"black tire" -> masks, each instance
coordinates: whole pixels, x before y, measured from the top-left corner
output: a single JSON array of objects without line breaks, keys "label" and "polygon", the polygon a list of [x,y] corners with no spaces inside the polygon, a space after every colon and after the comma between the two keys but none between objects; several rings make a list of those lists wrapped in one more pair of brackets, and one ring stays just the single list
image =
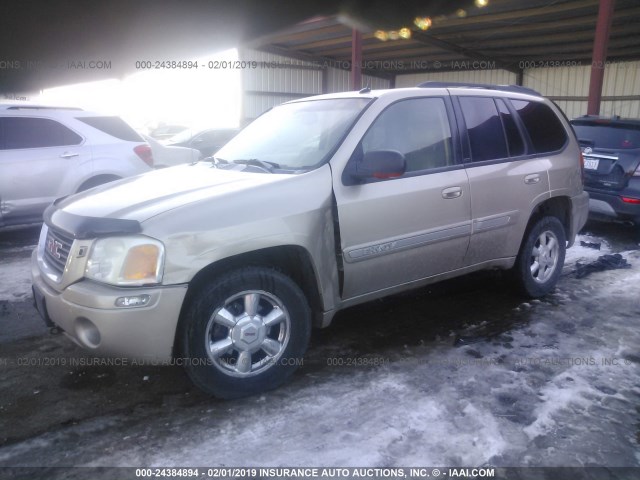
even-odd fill
[{"label": "black tire", "polygon": [[226,399],[238,398],[266,391],[278,387],[288,379],[302,362],[303,356],[307,349],[311,330],[311,312],[307,301],[302,291],[289,277],[273,269],[258,267],[247,267],[228,273],[201,287],[190,302],[180,327],[179,342],[187,374],[197,387],[209,394]]},{"label": "black tire", "polygon": [[[526,236],[513,268],[513,276],[519,291],[528,297],[535,298],[546,295],[554,289],[561,274],[564,263],[566,248],[566,237],[563,225],[556,217],[548,216],[541,218],[527,229]],[[543,245],[543,251],[539,250],[540,244],[546,239],[547,243]]]}]

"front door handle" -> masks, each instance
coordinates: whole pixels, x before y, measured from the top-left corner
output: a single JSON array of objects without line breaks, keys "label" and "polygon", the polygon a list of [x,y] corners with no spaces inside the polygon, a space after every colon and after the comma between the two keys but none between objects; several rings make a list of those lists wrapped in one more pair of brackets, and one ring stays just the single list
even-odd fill
[{"label": "front door handle", "polygon": [[536,184],[540,182],[540,175],[536,173],[537,174],[532,174],[525,176],[524,181],[525,184]]},{"label": "front door handle", "polygon": [[62,154],[61,153],[60,158],[62,158],[67,159],[79,156],[79,153],[74,153],[66,152]]},{"label": "front door handle", "polygon": [[442,191],[442,197],[445,199],[452,199],[460,197],[462,194],[462,188],[460,187],[450,187],[443,190]]}]

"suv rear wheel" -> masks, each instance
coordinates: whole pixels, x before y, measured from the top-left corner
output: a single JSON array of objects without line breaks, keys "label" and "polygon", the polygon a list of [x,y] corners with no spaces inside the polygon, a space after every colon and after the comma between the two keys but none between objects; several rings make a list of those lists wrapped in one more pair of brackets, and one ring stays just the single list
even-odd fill
[{"label": "suv rear wheel", "polygon": [[181,330],[180,344],[185,360],[185,367],[189,376],[197,386],[206,392],[220,398],[238,398],[275,388],[284,382],[301,363],[309,341],[311,326],[311,312],[303,292],[289,277],[272,269],[259,267],[250,267],[228,273],[201,288],[187,310]]},{"label": "suv rear wheel", "polygon": [[519,288],[526,295],[534,298],[543,296],[553,290],[560,276],[564,262],[566,249],[566,237],[563,225],[556,217],[546,216],[536,221],[528,230],[515,264],[513,272]]}]

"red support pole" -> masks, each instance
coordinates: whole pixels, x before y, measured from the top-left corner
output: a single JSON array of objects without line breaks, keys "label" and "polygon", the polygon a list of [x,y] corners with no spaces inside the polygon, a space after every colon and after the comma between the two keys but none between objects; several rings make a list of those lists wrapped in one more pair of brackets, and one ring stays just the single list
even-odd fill
[{"label": "red support pole", "polygon": [[592,115],[598,115],[600,111],[600,107],[605,67],[609,37],[614,9],[615,0],[600,0],[596,29],[592,57],[592,65],[590,79],[587,114]]},{"label": "red support pole", "polygon": [[351,73],[350,77],[352,90],[360,90],[362,87],[362,75],[361,71],[362,59],[362,34],[358,30],[354,29],[352,31],[352,44],[351,67]]}]

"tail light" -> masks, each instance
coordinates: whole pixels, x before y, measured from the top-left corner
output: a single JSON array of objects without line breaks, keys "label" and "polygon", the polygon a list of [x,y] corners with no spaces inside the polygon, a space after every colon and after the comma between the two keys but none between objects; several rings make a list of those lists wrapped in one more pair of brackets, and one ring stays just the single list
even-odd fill
[{"label": "tail light", "polygon": [[640,199],[637,198],[627,197],[622,196],[621,198],[623,202],[630,204],[639,205],[640,205]]},{"label": "tail light", "polygon": [[582,152],[580,152],[580,159],[581,175],[583,185],[585,181],[585,176],[584,161],[584,157]]},{"label": "tail light", "polygon": [[153,167],[154,163],[153,155],[152,154],[152,150],[150,146],[146,144],[136,146],[134,149],[133,149],[137,156],[145,162],[148,166]]}]

